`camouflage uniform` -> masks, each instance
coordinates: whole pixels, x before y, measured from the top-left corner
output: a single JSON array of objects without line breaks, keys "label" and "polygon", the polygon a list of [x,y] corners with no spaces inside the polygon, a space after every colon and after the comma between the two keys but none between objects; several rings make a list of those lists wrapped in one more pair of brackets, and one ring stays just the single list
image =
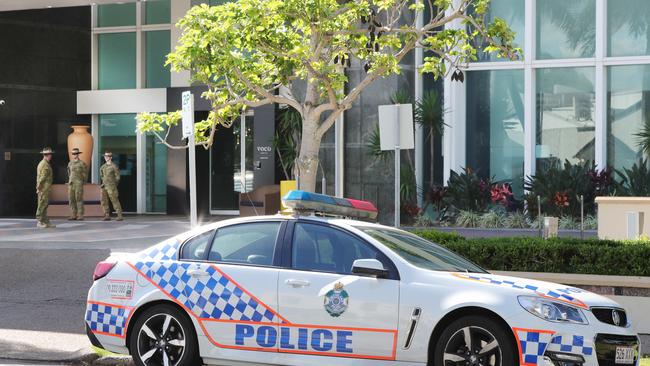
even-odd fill
[{"label": "camouflage uniform", "polygon": [[47,216],[47,210],[49,203],[50,190],[53,180],[53,171],[48,161],[45,158],[38,163],[37,172],[36,189],[38,193],[38,205],[36,213],[36,218],[39,224],[43,224],[46,225],[50,223],[49,219]]},{"label": "camouflage uniform", "polygon": [[117,166],[111,161],[102,165],[100,169],[101,187],[102,189],[101,204],[104,211],[105,219],[110,219],[110,211],[109,198],[117,214],[117,219],[122,221],[122,209],[119,200],[117,187],[120,179],[120,172]]},{"label": "camouflage uniform", "polygon": [[74,219],[83,220],[84,212],[83,192],[84,184],[86,181],[88,172],[87,165],[82,161],[77,159],[69,162],[68,167],[68,173],[69,179],[68,183],[69,203],[71,211],[71,215],[70,219]]}]

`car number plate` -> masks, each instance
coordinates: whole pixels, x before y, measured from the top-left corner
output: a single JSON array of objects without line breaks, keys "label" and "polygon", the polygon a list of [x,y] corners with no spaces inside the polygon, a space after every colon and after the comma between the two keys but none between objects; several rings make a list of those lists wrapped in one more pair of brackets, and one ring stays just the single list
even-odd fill
[{"label": "car number plate", "polygon": [[134,290],[134,281],[116,280],[109,280],[107,283],[107,289],[110,296],[114,299],[132,299]]},{"label": "car number plate", "polygon": [[633,364],[634,362],[634,349],[631,347],[616,347],[616,352],[615,363],[618,364]]}]

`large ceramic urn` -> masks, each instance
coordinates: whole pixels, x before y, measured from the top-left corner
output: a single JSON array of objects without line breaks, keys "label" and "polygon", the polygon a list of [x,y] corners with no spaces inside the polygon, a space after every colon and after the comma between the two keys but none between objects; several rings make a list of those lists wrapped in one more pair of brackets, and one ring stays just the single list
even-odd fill
[{"label": "large ceramic urn", "polygon": [[79,155],[80,159],[86,163],[89,168],[92,158],[93,144],[93,140],[92,135],[88,132],[89,126],[79,125],[74,125],[70,127],[74,130],[68,137],[67,144],[69,159],[72,160],[73,156],[71,153],[73,148],[78,148],[82,153]]}]

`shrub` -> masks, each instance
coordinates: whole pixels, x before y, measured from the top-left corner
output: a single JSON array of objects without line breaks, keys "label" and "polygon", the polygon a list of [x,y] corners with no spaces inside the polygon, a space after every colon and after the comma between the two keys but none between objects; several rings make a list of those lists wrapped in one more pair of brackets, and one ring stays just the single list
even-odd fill
[{"label": "shrub", "polygon": [[650,196],[650,171],[647,166],[647,160],[642,158],[630,168],[624,168],[622,172],[617,170],[617,174],[621,177],[620,190],[620,194],[627,196]]},{"label": "shrub", "polygon": [[505,215],[498,211],[490,211],[485,213],[480,216],[479,225],[482,228],[501,228],[505,226]]},{"label": "shrub", "polygon": [[580,224],[577,220],[570,216],[564,216],[560,218],[559,219],[559,224],[558,222],[559,229],[568,230],[580,229]]},{"label": "shrub", "polygon": [[481,217],[478,213],[471,211],[460,211],[457,216],[455,222],[456,226],[470,228],[475,228],[480,226]]},{"label": "shrub", "polygon": [[451,170],[445,198],[446,203],[459,211],[467,211],[482,212],[486,211],[491,201],[491,189],[493,185],[491,180],[482,178],[473,170],[468,168],[464,168],[460,174]]},{"label": "shrub", "polygon": [[584,219],[584,229],[587,230],[596,230],[598,227],[598,220],[596,216],[592,215],[586,215]]},{"label": "shrub", "polygon": [[518,229],[529,228],[529,223],[526,216],[523,212],[518,211],[508,214],[505,218],[504,223],[505,227],[510,228]]},{"label": "shrub", "polygon": [[546,240],[534,237],[481,238],[468,239],[456,234],[443,233],[433,230],[415,232],[422,237],[441,245],[475,262],[484,268],[492,270],[538,272],[572,273],[611,275],[650,276],[650,242],[643,241],[582,240],[575,238],[557,238]]}]

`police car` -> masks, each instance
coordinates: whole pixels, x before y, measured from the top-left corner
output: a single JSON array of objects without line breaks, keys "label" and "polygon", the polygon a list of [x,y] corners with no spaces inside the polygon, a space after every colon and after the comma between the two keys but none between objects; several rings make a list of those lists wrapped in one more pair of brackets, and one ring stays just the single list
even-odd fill
[{"label": "police car", "polygon": [[336,216],[374,218],[377,212],[373,204],[294,190],[284,197],[285,205],[294,209],[294,214],[235,219],[207,225],[175,237],[136,254],[111,257],[97,265],[85,315],[86,331],[93,345],[115,352],[131,354],[137,365],[306,365],[465,365],[556,365],[637,365],[639,361],[639,341],[625,310],[612,300],[580,289],[551,283],[493,275],[473,263],[437,245],[405,231],[360,220],[341,219]]}]

